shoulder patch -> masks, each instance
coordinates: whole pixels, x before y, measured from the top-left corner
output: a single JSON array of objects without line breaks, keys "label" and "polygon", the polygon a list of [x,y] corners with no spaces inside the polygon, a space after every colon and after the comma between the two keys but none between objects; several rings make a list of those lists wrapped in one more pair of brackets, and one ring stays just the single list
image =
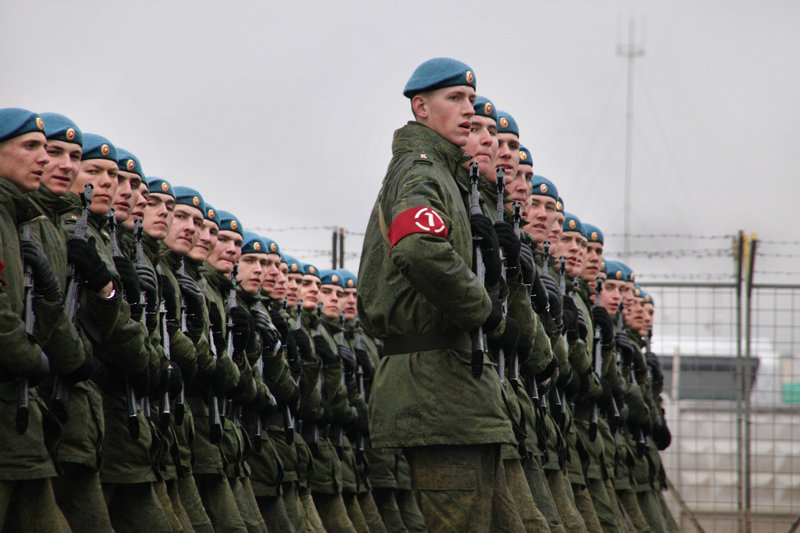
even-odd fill
[{"label": "shoulder patch", "polygon": [[449,231],[441,215],[432,208],[419,206],[408,209],[397,216],[392,222],[388,232],[388,236],[390,243],[390,249],[406,236],[416,233],[426,233],[445,238],[447,237]]}]

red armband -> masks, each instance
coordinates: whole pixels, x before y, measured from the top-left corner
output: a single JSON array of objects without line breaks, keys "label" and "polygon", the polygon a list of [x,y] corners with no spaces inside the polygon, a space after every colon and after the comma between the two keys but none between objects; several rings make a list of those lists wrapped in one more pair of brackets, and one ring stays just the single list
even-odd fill
[{"label": "red armband", "polygon": [[[3,271],[5,265],[4,264],[1,260],[0,262],[0,274],[2,273],[2,269]],[[8,285],[8,282],[7,282],[0,277],[0,285]]]},{"label": "red armband", "polygon": [[428,207],[413,207],[401,213],[394,219],[388,232],[388,237],[390,241],[390,249],[401,240],[408,235],[415,233],[426,233],[446,238],[448,234],[448,229],[442,217],[434,210]]}]

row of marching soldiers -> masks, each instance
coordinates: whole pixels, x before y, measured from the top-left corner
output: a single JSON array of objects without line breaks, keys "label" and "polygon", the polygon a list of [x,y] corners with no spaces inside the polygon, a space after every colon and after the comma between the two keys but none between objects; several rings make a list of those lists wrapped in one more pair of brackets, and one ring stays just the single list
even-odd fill
[{"label": "row of marching soldiers", "polygon": [[342,532],[425,531],[424,523],[411,489],[408,465],[400,451],[376,453],[369,444],[366,404],[380,346],[361,331],[356,314],[357,278],[348,271],[322,271],[282,253],[276,241],[248,232],[232,213],[213,208],[199,192],[158,177],[146,177],[138,158],[100,135],[84,133],[66,116],[10,108],[0,109],[0,431],[0,531],[173,532],[181,531]]},{"label": "row of marching soldiers", "polygon": [[662,496],[667,484],[659,453],[671,443],[660,400],[663,379],[657,358],[649,350],[655,301],[635,284],[635,273],[625,264],[603,258],[604,236],[602,230],[565,211],[555,183],[534,173],[531,152],[520,145],[520,130],[512,116],[475,92],[475,75],[468,65],[449,58],[434,58],[418,66],[405,87],[415,119],[395,131],[392,158],[370,218],[361,255],[359,314],[365,328],[383,340],[384,354],[376,371],[369,405],[371,442],[375,448],[402,447],[409,461],[418,501],[429,531],[598,532],[671,532],[679,530]]}]

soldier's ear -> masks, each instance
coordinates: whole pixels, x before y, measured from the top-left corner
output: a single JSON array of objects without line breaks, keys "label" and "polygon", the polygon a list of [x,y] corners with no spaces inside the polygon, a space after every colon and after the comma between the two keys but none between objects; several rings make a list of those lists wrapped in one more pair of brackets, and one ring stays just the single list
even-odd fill
[{"label": "soldier's ear", "polygon": [[420,121],[423,121],[428,118],[429,114],[428,102],[425,93],[421,93],[414,96],[411,100],[412,113],[413,113],[415,118]]}]

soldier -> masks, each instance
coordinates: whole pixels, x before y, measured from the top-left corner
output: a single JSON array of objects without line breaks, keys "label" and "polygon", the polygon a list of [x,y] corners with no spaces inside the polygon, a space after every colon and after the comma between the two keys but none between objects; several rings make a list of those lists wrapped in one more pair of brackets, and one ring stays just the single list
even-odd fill
[{"label": "soldier", "polygon": [[[406,447],[422,512],[430,530],[488,531],[501,526],[516,531],[524,530],[506,483],[500,455],[500,443],[514,444],[514,435],[502,403],[499,380],[488,368],[479,374],[470,364],[472,330],[482,326],[487,333],[506,329],[498,299],[490,296],[471,270],[472,242],[468,215],[453,174],[465,171],[460,166],[468,139],[475,95],[475,76],[468,66],[452,59],[440,58],[424,62],[412,75],[404,90],[416,119],[396,132],[393,144],[394,155],[368,225],[362,254],[359,314],[366,329],[383,341],[386,355],[376,371],[369,408],[371,434],[375,448]],[[481,233],[485,258],[498,272],[496,238],[490,225],[473,217],[473,229]],[[459,509],[457,517],[450,510]]]},{"label": "soldier", "polygon": [[[96,413],[102,411],[102,402],[98,386],[88,380],[96,365],[91,348],[86,349],[82,342],[91,343],[87,338],[79,339],[79,334],[72,322],[68,319],[57,325],[53,325],[51,341],[44,349],[51,361],[51,368],[58,374],[59,390],[69,389],[69,401],[52,404],[52,410],[62,416],[62,440],[55,456],[64,474],[54,479],[53,486],[59,506],[74,530],[111,531],[111,524],[104,500],[99,476],[100,446],[102,439],[102,426],[98,425]],[[40,215],[21,227],[20,234],[40,243],[64,290],[72,282],[68,277],[66,238],[62,232],[58,213],[70,204],[68,189],[77,176],[81,163],[83,136],[79,128],[68,118],[54,113],[46,113],[41,115],[45,123],[45,133],[48,139],[47,150],[49,161],[43,172],[41,186],[27,195],[31,208]],[[54,380],[49,380],[39,388],[47,398],[53,398]],[[73,360],[72,370],[65,372],[58,360],[66,356]],[[94,317],[99,322],[110,318],[101,314]]]},{"label": "soldier", "polygon": [[[18,222],[26,220],[24,194],[38,189],[48,158],[43,119],[34,113],[18,108],[0,109],[0,247],[0,255],[2,282],[0,286],[0,313],[3,319],[0,334],[3,349],[0,353],[0,390],[3,400],[0,404],[0,428],[3,444],[0,460],[0,529],[21,531],[32,529],[68,531],[69,526],[57,506],[50,480],[57,474],[46,447],[43,423],[44,410],[40,408],[40,398],[34,386],[47,377],[49,366],[41,345],[34,341],[36,334],[46,333],[49,325],[44,319],[48,306],[59,312],[62,295],[58,280],[39,246],[20,243],[17,232]],[[25,298],[25,265],[30,265],[32,284],[28,289],[34,298]],[[19,413],[24,416],[24,405],[18,405],[19,390],[26,391],[28,402],[27,417],[17,418]]]}]

